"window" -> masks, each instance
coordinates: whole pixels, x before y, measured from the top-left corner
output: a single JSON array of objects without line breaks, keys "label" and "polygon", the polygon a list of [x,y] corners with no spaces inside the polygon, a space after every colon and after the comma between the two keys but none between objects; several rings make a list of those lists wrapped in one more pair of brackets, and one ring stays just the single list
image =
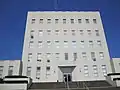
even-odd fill
[{"label": "window", "polygon": [[80,44],[81,44],[81,48],[84,48],[84,41],[81,41]]},{"label": "window", "polygon": [[48,58],[47,62],[49,63],[50,61]]},{"label": "window", "polygon": [[30,34],[30,38],[33,39],[34,37],[34,30],[31,30]]},{"label": "window", "polygon": [[96,24],[97,24],[97,20],[95,19],[93,19],[93,23]]},{"label": "window", "polygon": [[50,66],[47,66],[46,69],[46,71],[50,71]]},{"label": "window", "polygon": [[30,41],[29,46],[29,48],[33,48],[34,42],[32,41]]},{"label": "window", "polygon": [[91,31],[92,30],[87,30],[89,36],[92,34]]},{"label": "window", "polygon": [[47,23],[50,24],[51,23],[51,19],[47,19]]},{"label": "window", "polygon": [[63,19],[63,24],[66,24],[66,19]]},{"label": "window", "polygon": [[37,69],[36,72],[36,79],[40,79],[40,74],[41,68],[42,67],[38,66],[35,68]]},{"label": "window", "polygon": [[82,23],[82,20],[80,19],[78,19],[78,23]]},{"label": "window", "polygon": [[68,46],[68,41],[64,41],[64,47],[67,48]]},{"label": "window", "polygon": [[11,76],[13,75],[13,66],[9,66],[8,75]]},{"label": "window", "polygon": [[31,75],[31,67],[27,67],[27,73],[26,73],[29,78]]},{"label": "window", "polygon": [[38,48],[42,48],[43,42],[42,41],[38,41]]},{"label": "window", "polygon": [[106,65],[102,65],[102,71],[104,76],[107,76],[107,72]]},{"label": "window", "polygon": [[46,69],[46,78],[48,79],[50,75],[50,66],[47,66]]},{"label": "window", "polygon": [[83,30],[80,30],[80,35],[83,35]]},{"label": "window", "polygon": [[3,66],[0,66],[0,78],[2,78],[3,72]]},{"label": "window", "polygon": [[86,52],[82,52],[82,56],[84,60],[85,59],[86,61],[87,57]]},{"label": "window", "polygon": [[59,48],[59,41],[57,39],[55,42],[56,48]]},{"label": "window", "polygon": [[97,65],[93,65],[93,72],[95,77],[99,76],[98,75],[98,72]]},{"label": "window", "polygon": [[68,41],[64,41],[64,44],[68,44]]},{"label": "window", "polygon": [[43,19],[40,19],[39,23],[42,24],[43,24]]},{"label": "window", "polygon": [[71,24],[74,24],[74,19],[71,19]]},{"label": "window", "polygon": [[72,41],[72,47],[76,48],[76,41]]},{"label": "window", "polygon": [[88,77],[89,75],[88,69],[88,65],[84,65],[84,73],[85,77]]},{"label": "window", "polygon": [[101,47],[102,45],[100,40],[98,40],[97,43],[97,45]]},{"label": "window", "polygon": [[51,30],[47,30],[47,34],[50,35],[51,34]]},{"label": "window", "polygon": [[86,23],[89,23],[89,19],[85,19]]},{"label": "window", "polygon": [[75,62],[77,58],[77,53],[73,53],[74,59]]},{"label": "window", "polygon": [[95,52],[91,52],[91,57],[93,61],[96,61]]},{"label": "window", "polygon": [[93,47],[93,41],[89,41],[89,47]]},{"label": "window", "polygon": [[49,53],[46,53],[48,59],[51,55],[52,54],[48,52]]},{"label": "window", "polygon": [[32,59],[32,53],[28,53],[28,61],[29,63]]},{"label": "window", "polygon": [[59,19],[55,19],[55,24],[58,24]]},{"label": "window", "polygon": [[102,61],[104,59],[104,55],[103,52],[99,52],[100,58]]},{"label": "window", "polygon": [[99,31],[100,30],[95,30],[96,34],[96,36],[100,36]]},{"label": "window", "polygon": [[39,36],[42,36],[43,34],[43,30],[39,30]]},{"label": "window", "polygon": [[55,30],[55,35],[58,35],[60,31],[59,30]]},{"label": "window", "polygon": [[47,42],[48,47],[49,46],[51,45],[51,41],[49,39]]},{"label": "window", "polygon": [[71,30],[73,36],[75,36],[75,30]]},{"label": "window", "polygon": [[68,30],[62,30],[64,31],[64,35],[67,35]]},{"label": "window", "polygon": [[42,53],[37,53],[37,61],[41,62],[41,57]]},{"label": "window", "polygon": [[68,60],[68,53],[64,53],[65,57],[65,60]]},{"label": "window", "polygon": [[56,60],[59,60],[60,56],[59,57],[60,53],[55,53],[55,56]]},{"label": "window", "polygon": [[31,24],[34,24],[35,23],[35,19],[33,18],[31,22]]}]

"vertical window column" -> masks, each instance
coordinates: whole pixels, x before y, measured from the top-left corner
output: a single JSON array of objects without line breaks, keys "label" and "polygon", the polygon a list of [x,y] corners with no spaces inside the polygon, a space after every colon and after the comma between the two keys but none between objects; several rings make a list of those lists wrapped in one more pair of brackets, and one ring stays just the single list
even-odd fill
[{"label": "vertical window column", "polygon": [[84,76],[87,77],[89,76],[88,67],[88,65],[84,65]]},{"label": "vertical window column", "polygon": [[93,72],[95,77],[99,76],[98,75],[98,72],[97,65],[93,65]]},{"label": "vertical window column", "polygon": [[40,35],[38,36],[43,36],[43,30],[39,30],[38,34]]},{"label": "vertical window column", "polygon": [[3,66],[0,66],[0,78],[4,77],[2,76],[3,74]]},{"label": "vertical window column", "polygon": [[93,41],[90,40],[89,43],[89,47],[93,47]]},{"label": "vertical window column", "polygon": [[56,48],[59,48],[59,41],[57,39],[55,42]]},{"label": "vertical window column", "polygon": [[63,19],[63,24],[66,24],[66,19]]},{"label": "vertical window column", "polygon": [[41,57],[42,53],[37,53],[37,61],[41,62]]},{"label": "vertical window column", "polygon": [[42,67],[38,66],[35,68],[37,69],[36,72],[36,79],[40,79],[40,74],[41,68]]},{"label": "vertical window column", "polygon": [[98,40],[97,43],[97,44],[100,48],[102,45],[100,40]]},{"label": "vertical window column", "polygon": [[68,48],[68,41],[64,41],[64,48]]},{"label": "vertical window column", "polygon": [[83,30],[78,30],[80,31],[80,35],[83,36],[84,32],[83,34]]},{"label": "vertical window column", "polygon": [[80,41],[80,44],[81,48],[84,48],[84,41]]},{"label": "vertical window column", "polygon": [[95,19],[93,19],[93,23],[96,24],[97,24],[97,20]]},{"label": "vertical window column", "polygon": [[86,52],[82,52],[82,56],[84,60],[87,60],[87,57]]},{"label": "vertical window column", "polygon": [[60,19],[55,19],[55,24],[58,24],[59,20]]},{"label": "vertical window column", "polygon": [[65,59],[66,60],[68,60],[68,53],[64,53]]},{"label": "vertical window column", "polygon": [[39,23],[42,24],[43,24],[43,19],[40,19]]},{"label": "vertical window column", "polygon": [[55,53],[55,56],[56,60],[59,60],[60,56],[60,53]]},{"label": "vertical window column", "polygon": [[107,72],[106,65],[102,65],[102,71],[104,76],[107,76]]},{"label": "vertical window column", "polygon": [[9,66],[8,73],[9,76],[12,76],[13,74],[13,66]]},{"label": "vertical window column", "polygon": [[27,71],[26,74],[29,78],[31,75],[31,67],[27,67]]},{"label": "vertical window column", "polygon": [[100,36],[99,30],[95,30],[96,36]]},{"label": "vertical window column", "polygon": [[47,45],[49,49],[51,45],[51,41],[49,40],[48,39],[47,44]]},{"label": "vertical window column", "polygon": [[28,53],[28,62],[32,61],[32,53]]},{"label": "vertical window column", "polygon": [[95,52],[91,52],[91,57],[93,61],[96,61]]},{"label": "vertical window column", "polygon": [[73,53],[74,61],[78,60],[77,59],[77,53]]},{"label": "vertical window column", "polygon": [[31,40],[29,43],[29,48],[33,48],[34,44],[33,40],[32,42]]},{"label": "vertical window column", "polygon": [[46,69],[46,79],[48,79],[51,74],[50,71],[50,66],[47,66]]},{"label": "vertical window column", "polygon": [[34,30],[31,30],[30,34],[30,38],[31,40],[34,39]]},{"label": "vertical window column", "polygon": [[104,53],[103,52],[99,52],[100,58],[102,61],[104,58]]},{"label": "vertical window column", "polygon": [[36,19],[34,17],[31,21],[31,24],[34,24]]},{"label": "vertical window column", "polygon": [[38,41],[38,48],[42,48],[43,46],[43,42],[42,41]]}]

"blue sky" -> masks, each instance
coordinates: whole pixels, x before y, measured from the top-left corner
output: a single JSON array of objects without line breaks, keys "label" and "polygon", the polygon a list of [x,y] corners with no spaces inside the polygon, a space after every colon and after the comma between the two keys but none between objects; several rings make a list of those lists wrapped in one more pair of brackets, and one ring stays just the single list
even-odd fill
[{"label": "blue sky", "polygon": [[54,2],[57,0],[0,0],[0,59],[21,59],[22,55],[23,42],[24,38],[25,27],[27,14],[28,11],[46,11],[44,10],[51,11],[68,11],[66,10],[73,11],[94,11],[99,10],[101,13],[103,23],[107,40],[108,45],[111,57],[120,57],[120,0],[58,0],[58,5],[56,6]]}]

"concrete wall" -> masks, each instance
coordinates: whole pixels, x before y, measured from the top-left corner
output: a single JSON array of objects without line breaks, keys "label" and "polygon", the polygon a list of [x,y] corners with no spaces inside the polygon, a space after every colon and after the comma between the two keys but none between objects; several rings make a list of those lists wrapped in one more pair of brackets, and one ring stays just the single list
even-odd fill
[{"label": "concrete wall", "polygon": [[[23,53],[22,57],[23,65],[23,75],[26,75],[27,69],[27,67],[31,67],[31,72],[32,72],[30,77],[33,79],[33,82],[55,82],[62,79],[62,74],[59,70],[58,66],[75,66],[75,68],[73,72],[72,73],[72,80],[75,81],[82,81],[101,80],[105,80],[105,78],[102,71],[102,65],[106,65],[107,70],[107,74],[112,72],[110,63],[110,59],[107,45],[106,41],[103,27],[101,19],[99,12],[50,12],[42,12],[36,11],[38,12],[28,12],[28,16],[27,17],[25,34],[24,41]],[[40,80],[36,79],[36,69],[37,65],[41,67]],[[84,77],[84,65],[88,65],[89,75],[88,77]],[[93,74],[93,65],[97,65],[98,72],[98,76],[96,78]],[[50,71],[50,75],[47,79],[46,77],[46,66],[50,66],[51,67]],[[96,57],[96,61],[91,60],[91,52],[95,52]],[[39,39],[43,41],[43,48],[38,48],[38,43]],[[42,53],[41,58],[41,62],[37,62],[37,53]],[[89,47],[89,40],[93,40],[94,45],[93,48]],[[74,62],[73,58],[72,53],[75,53],[73,52],[77,52],[77,58]],[[82,52],[86,52],[87,58],[87,60],[84,60],[82,56]],[[102,61],[100,58],[99,52],[103,52],[104,54],[104,58]],[[32,61],[31,59],[28,63],[28,53],[32,53]],[[34,38],[32,40],[30,37],[31,30],[34,30],[34,35],[33,33]],[[29,49],[29,43],[30,41],[34,41],[33,47]],[[66,61],[64,57],[64,53],[68,53],[69,57],[67,58],[70,58]],[[47,61],[48,57],[47,57],[46,53],[51,53],[50,58],[49,56],[50,62],[49,64]],[[61,41],[59,43],[59,48],[56,48],[55,40]],[[102,46],[100,48],[97,44],[97,40],[101,40],[101,42]],[[42,36],[38,36],[39,30],[43,30],[43,34]],[[49,48],[47,45],[47,40],[51,40],[51,45]],[[84,40],[84,47],[80,47],[80,41],[81,41]],[[96,36],[95,31],[95,30],[99,30],[100,36]],[[64,40],[68,40],[67,48],[65,48]],[[74,19],[76,23],[72,24],[70,23],[70,19]],[[60,30],[60,31],[59,35],[55,35],[55,30]],[[90,37],[88,34],[87,30],[91,30],[92,35]],[[78,24],[77,21],[79,18],[82,19],[82,23]],[[62,20],[66,18],[67,23],[63,25]],[[57,58],[56,60],[56,54],[54,53],[60,53],[59,57],[59,61]],[[85,19],[89,19],[91,23],[87,24],[85,21]],[[79,30],[83,30],[84,36],[80,35],[80,34]],[[73,48],[72,41],[76,41],[76,46],[74,47]],[[51,23],[47,25],[47,19],[51,19]],[[47,35],[47,30],[51,30],[51,35]],[[94,24],[92,20],[94,19],[98,20],[97,21],[97,24]],[[66,34],[65,36],[63,30],[64,30],[68,30],[67,36]],[[40,24],[38,20],[43,19],[43,24]],[[31,24],[31,19],[35,19],[35,23]],[[55,19],[59,19],[59,20],[58,24],[55,24]],[[75,30],[75,36],[73,36],[71,30]]]},{"label": "concrete wall", "polygon": [[0,60],[0,67],[3,67],[3,72],[1,72],[2,74],[1,78],[3,78],[3,77],[8,75],[9,66],[13,66],[13,74],[11,75],[21,75],[21,61],[19,60]]},{"label": "concrete wall", "polygon": [[120,58],[112,58],[111,62],[113,63],[113,67],[115,71],[115,73],[120,73]]},{"label": "concrete wall", "polygon": [[27,84],[0,84],[0,90],[27,90]]},{"label": "concrete wall", "polygon": [[[112,58],[111,62],[113,70],[113,73],[120,73],[120,58]],[[120,78],[120,75],[112,75],[111,77],[112,81],[114,78]],[[118,86],[120,86],[120,80],[116,80],[117,87]]]}]

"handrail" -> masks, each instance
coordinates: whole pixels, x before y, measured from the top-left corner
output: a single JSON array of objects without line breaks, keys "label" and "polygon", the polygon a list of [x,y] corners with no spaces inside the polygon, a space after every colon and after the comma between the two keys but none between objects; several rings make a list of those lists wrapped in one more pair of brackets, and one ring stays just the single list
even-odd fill
[{"label": "handrail", "polygon": [[86,84],[84,80],[83,84],[87,90],[89,90],[89,88]]}]

